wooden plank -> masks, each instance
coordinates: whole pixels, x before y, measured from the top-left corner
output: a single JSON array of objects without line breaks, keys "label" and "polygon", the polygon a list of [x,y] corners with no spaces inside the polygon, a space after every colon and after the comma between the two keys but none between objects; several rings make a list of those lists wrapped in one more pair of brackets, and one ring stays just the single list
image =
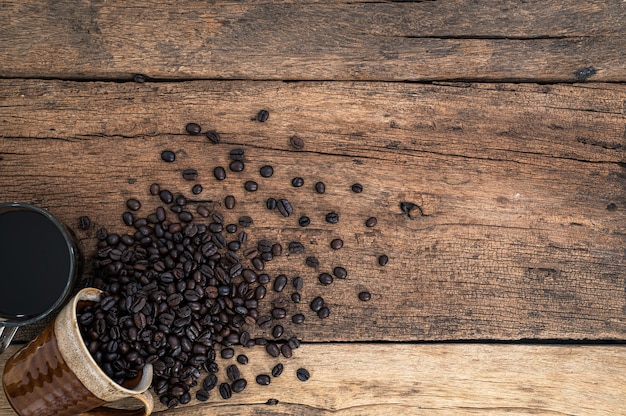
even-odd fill
[{"label": "wooden plank", "polygon": [[[246,350],[251,362],[238,368],[249,383],[245,390],[225,402],[214,389],[207,404],[194,400],[189,405],[166,411],[159,403],[156,414],[193,416],[216,413],[223,415],[385,415],[389,414],[438,415],[482,414],[547,415],[580,414],[611,415],[624,414],[623,397],[626,390],[626,351],[623,346],[547,346],[459,344],[324,344],[320,345],[303,345],[290,360],[284,361],[285,371],[268,386],[259,386],[254,381],[255,375],[269,372],[276,361],[257,348]],[[307,368],[311,374],[310,380],[303,384],[296,379],[295,370],[300,367]],[[4,395],[0,392],[0,416],[13,415]],[[17,347],[11,347],[9,353],[0,356],[0,370],[8,356]],[[266,404],[269,398],[279,400],[277,405]],[[221,372],[218,377],[226,379]]]},{"label": "wooden plank", "polygon": [[588,78],[597,81],[626,81],[626,63],[622,57],[626,46],[626,5],[622,0],[551,2],[535,0],[526,2],[506,1],[467,2],[462,0],[439,2],[249,1],[217,1],[161,2],[159,8],[142,1],[91,2],[84,0],[67,0],[51,2],[45,0],[3,1],[0,11],[0,77],[82,79],[131,79],[136,72],[160,79],[193,79],[392,80],[396,81],[467,80],[569,82]]},{"label": "wooden plank", "polygon": [[[147,212],[157,205],[146,189],[153,181],[188,195],[191,185],[180,177],[182,168],[197,167],[206,197],[221,207],[223,195],[234,194],[239,202],[235,211],[225,213],[229,223],[245,213],[255,218],[248,245],[264,237],[284,244],[297,239],[306,245],[305,255],[282,256],[268,265],[269,273],[300,274],[306,281],[300,310],[307,315],[307,325],[286,328],[308,341],[564,338],[585,339],[626,338],[625,234],[624,109],[626,86],[593,84],[565,86],[467,84],[433,85],[348,83],[208,82],[133,84],[5,80],[0,83],[0,200],[18,200],[40,204],[73,228],[79,215],[89,215],[96,225],[86,233],[75,229],[84,254],[93,254],[95,226],[105,225],[112,230],[126,231],[120,219],[126,197],[140,197]],[[236,146],[246,149],[247,170],[218,183],[211,174],[214,165],[228,165],[228,150]],[[296,214],[288,219],[263,208],[266,197],[283,195],[292,201]],[[223,140],[219,146],[210,145],[205,137],[182,134],[189,120],[219,131]],[[350,275],[325,289],[317,283],[317,273],[343,265]],[[333,311],[330,319],[319,321],[305,303],[321,293]],[[164,164],[158,155],[168,147],[179,154],[176,164]],[[287,140],[294,133],[305,139],[305,150],[293,151]],[[257,169],[270,162],[277,172],[271,179],[261,180]],[[318,271],[304,266],[304,257],[315,253],[322,263]],[[322,217],[333,209],[342,215],[340,223],[331,227]],[[259,181],[260,191],[247,194],[241,185],[249,178]],[[343,250],[330,250],[328,242],[339,235],[346,241]],[[266,124],[251,120],[262,107],[271,114]],[[295,220],[304,213],[312,217],[312,225],[303,230]],[[324,179],[328,193],[315,195],[311,184]],[[399,209],[402,201],[420,205],[408,216]],[[356,298],[361,290],[370,290],[374,299],[366,304]],[[290,179],[297,175],[305,177],[304,188],[291,188]],[[369,215],[378,216],[378,225],[370,230],[362,224]],[[392,259],[385,268],[378,266],[376,256],[385,253]],[[364,193],[352,194],[349,185],[358,181],[364,185]]]}]

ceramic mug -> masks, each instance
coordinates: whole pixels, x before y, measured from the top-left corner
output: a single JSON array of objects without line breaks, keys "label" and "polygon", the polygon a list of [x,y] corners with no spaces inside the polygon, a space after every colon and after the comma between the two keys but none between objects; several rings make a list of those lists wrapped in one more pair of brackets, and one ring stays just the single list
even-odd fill
[{"label": "ceramic mug", "polygon": [[[79,329],[76,312],[100,299],[101,291],[93,288],[85,288],[76,294],[74,298],[65,306],[54,320],[32,341],[8,360],[4,369],[2,383],[7,399],[14,410],[21,416],[44,416],[48,415],[65,416],[87,413],[91,415],[150,415],[154,406],[152,394],[146,390],[151,386],[153,374],[152,365],[148,363],[136,378],[123,386],[116,383],[101,370],[87,349]],[[110,408],[103,405],[134,397],[143,407],[137,410],[123,410]]]},{"label": "ceramic mug", "polygon": [[64,226],[45,210],[32,205],[16,202],[0,203],[0,354],[7,348],[19,327],[32,324],[45,318],[62,306],[71,296],[78,273],[80,256],[78,254],[71,234]]}]

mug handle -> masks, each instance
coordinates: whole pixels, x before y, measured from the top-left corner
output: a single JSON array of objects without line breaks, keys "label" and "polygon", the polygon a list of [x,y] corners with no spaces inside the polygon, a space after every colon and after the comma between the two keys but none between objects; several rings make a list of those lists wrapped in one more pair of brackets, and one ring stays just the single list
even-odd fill
[{"label": "mug handle", "polygon": [[143,408],[135,410],[131,410],[115,409],[102,406],[83,413],[83,415],[96,416],[115,416],[119,415],[126,416],[147,416],[152,413],[154,406],[154,402],[152,394],[148,391],[130,397],[135,398],[143,403]]},{"label": "mug handle", "polygon": [[10,344],[18,328],[17,326],[6,326],[0,321],[0,354],[6,350]]}]

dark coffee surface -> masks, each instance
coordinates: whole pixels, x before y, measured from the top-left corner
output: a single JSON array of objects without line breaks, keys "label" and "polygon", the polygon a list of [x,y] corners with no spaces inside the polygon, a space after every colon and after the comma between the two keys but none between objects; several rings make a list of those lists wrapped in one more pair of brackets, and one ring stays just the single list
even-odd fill
[{"label": "dark coffee surface", "polygon": [[0,213],[0,316],[9,319],[21,318],[26,319],[39,315],[51,307],[63,293],[71,268],[71,256],[63,234],[48,218],[36,212],[24,210],[15,210]]}]

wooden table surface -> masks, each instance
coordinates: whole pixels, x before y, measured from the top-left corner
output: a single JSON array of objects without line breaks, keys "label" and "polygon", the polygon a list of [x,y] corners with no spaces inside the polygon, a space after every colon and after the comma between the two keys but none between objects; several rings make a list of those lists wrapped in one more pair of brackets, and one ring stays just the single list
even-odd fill
[{"label": "wooden table surface", "polygon": [[[213,393],[210,401],[157,411],[178,415],[547,414],[626,415],[626,1],[588,1],[320,1],[230,0],[168,2],[7,0],[0,3],[0,201],[22,201],[44,207],[74,231],[86,262],[84,277],[89,278],[98,227],[125,231],[121,218],[126,198],[139,197],[146,211],[158,205],[147,189],[153,181],[189,195],[190,183],[181,178],[181,169],[196,167],[205,197],[219,210],[227,193],[237,197],[237,209],[224,213],[230,223],[242,214],[251,215],[250,245],[264,237],[278,242],[303,241],[306,253],[279,257],[268,265],[268,273],[304,277],[303,304],[290,307],[307,315],[306,325],[286,325],[286,333],[300,337],[303,345],[285,364],[285,374],[264,388],[252,381],[279,361],[258,348],[246,350],[251,363],[241,368],[249,388],[226,402]],[[212,175],[213,166],[228,164],[228,151],[237,146],[246,150],[246,170],[218,183]],[[293,202],[295,215],[286,219],[263,208],[266,197],[280,195]],[[315,283],[318,273],[340,265],[348,269],[348,278],[325,288]],[[188,121],[219,132],[223,141],[217,145],[183,131]],[[332,310],[329,319],[319,320],[308,308],[308,301],[321,293]],[[17,343],[0,357],[0,365],[41,329],[41,325],[19,330]],[[159,159],[165,148],[177,152],[177,162],[168,165]],[[303,366],[313,374],[307,383],[298,382],[293,372]],[[261,189],[254,194],[242,190],[245,179],[258,180]],[[264,164],[274,165],[275,176],[262,180],[257,171]],[[80,215],[88,215],[94,224],[85,232],[76,226]],[[311,186],[320,179],[328,185],[326,195],[316,195]],[[342,219],[331,227],[322,217],[333,209]],[[292,134],[304,139],[304,149],[296,150],[288,144]],[[317,271],[304,265],[307,254],[321,259]],[[310,215],[313,224],[305,229],[296,225],[299,215]],[[345,240],[342,250],[330,250],[329,241],[339,236]],[[0,394],[0,416],[15,414]],[[295,175],[305,178],[305,187],[295,189],[289,182]],[[253,119],[262,108],[271,114],[264,124]],[[359,302],[357,293],[370,290],[372,301]],[[365,218],[377,216],[378,225],[366,229]],[[390,257],[387,267],[376,264],[380,253]],[[361,182],[365,191],[355,195],[349,186]],[[135,74],[145,74],[147,82],[133,82]]]}]

